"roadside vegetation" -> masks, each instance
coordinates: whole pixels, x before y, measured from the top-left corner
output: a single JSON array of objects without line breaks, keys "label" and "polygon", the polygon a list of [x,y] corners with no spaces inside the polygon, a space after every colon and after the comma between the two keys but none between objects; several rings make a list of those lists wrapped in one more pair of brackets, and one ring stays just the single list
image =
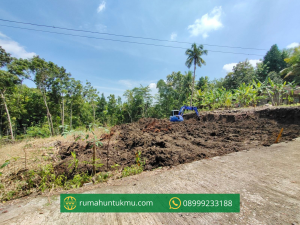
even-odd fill
[{"label": "roadside vegetation", "polygon": [[[95,184],[105,182],[110,178],[117,179],[128,176],[137,174],[142,172],[145,164],[141,159],[141,152],[136,152],[136,164],[125,167],[121,167],[117,164],[112,165],[103,172],[97,172],[97,168],[106,167],[106,158],[99,159],[95,157],[95,153],[89,160],[81,161],[75,152],[71,152],[72,160],[67,162],[68,174],[57,174],[54,167],[61,162],[56,145],[57,141],[63,141],[71,143],[76,140],[87,143],[96,152],[96,145],[98,149],[102,147],[102,143],[98,136],[109,133],[108,129],[98,128],[93,129],[91,124],[86,132],[80,131],[65,131],[62,137],[57,136],[53,142],[54,138],[36,139],[28,139],[26,143],[22,142],[6,145],[14,148],[13,155],[6,154],[1,156],[5,158],[5,162],[0,165],[0,202],[3,202],[29,195],[33,193],[44,193],[49,196],[54,192],[73,189],[81,187],[87,184]],[[80,171],[79,166],[90,164],[93,168],[92,173],[84,172]],[[5,147],[0,148],[1,154],[5,153]]]}]

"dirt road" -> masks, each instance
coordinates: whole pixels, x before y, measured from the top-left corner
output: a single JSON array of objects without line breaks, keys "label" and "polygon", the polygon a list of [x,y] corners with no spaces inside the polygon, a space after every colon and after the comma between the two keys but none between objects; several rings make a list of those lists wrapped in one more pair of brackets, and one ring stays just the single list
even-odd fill
[{"label": "dirt road", "polygon": [[253,149],[246,151],[235,152],[227,155],[215,157],[177,166],[170,169],[160,169],[145,172],[139,175],[111,181],[107,184],[102,184],[102,187],[88,191],[88,193],[241,193],[241,213],[236,213],[174,214],[156,214],[136,213],[116,214],[112,213],[102,214],[89,214],[79,213],[61,214],[59,210],[59,196],[48,206],[48,197],[40,197],[17,200],[0,205],[0,224],[102,224],[252,224],[300,224],[300,137],[294,141]]}]

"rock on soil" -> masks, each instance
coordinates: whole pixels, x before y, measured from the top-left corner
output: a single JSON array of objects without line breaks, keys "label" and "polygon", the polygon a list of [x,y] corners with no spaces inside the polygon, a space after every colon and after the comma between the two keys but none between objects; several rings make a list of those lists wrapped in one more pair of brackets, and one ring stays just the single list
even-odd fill
[{"label": "rock on soil", "polygon": [[[172,166],[197,160],[226,154],[248,149],[259,146],[268,146],[274,143],[282,127],[283,131],[280,141],[289,141],[300,136],[300,107],[290,107],[288,108],[279,108],[267,109],[256,111],[226,111],[202,113],[199,121],[194,114],[190,114],[183,122],[172,123],[165,119],[164,120],[149,118],[144,118],[134,123],[117,126],[113,128],[114,134],[112,135],[109,147],[109,167],[106,167],[108,138],[103,140],[104,144],[102,148],[97,148],[96,157],[101,159],[104,165],[97,171],[103,171],[112,170],[111,166],[117,163],[122,167],[129,166],[136,163],[135,155],[139,150],[141,153],[141,161],[146,161],[145,169],[151,169],[163,166]],[[59,153],[63,161],[56,166],[56,170],[60,173],[67,172],[66,166],[72,158],[71,151],[75,151],[80,162],[92,159],[92,151],[89,145],[81,143],[74,143],[70,145],[61,144]],[[79,169],[83,172],[87,171],[91,173],[92,169],[90,165],[80,163]]]}]

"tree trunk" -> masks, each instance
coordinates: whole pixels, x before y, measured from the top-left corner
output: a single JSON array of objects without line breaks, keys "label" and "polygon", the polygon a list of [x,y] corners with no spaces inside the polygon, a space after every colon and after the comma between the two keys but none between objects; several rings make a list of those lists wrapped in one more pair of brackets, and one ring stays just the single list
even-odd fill
[{"label": "tree trunk", "polygon": [[71,101],[71,105],[70,116],[70,130],[72,130],[72,103]]},{"label": "tree trunk", "polygon": [[2,127],[3,123],[2,116],[2,106],[0,109],[1,120],[0,125],[0,140],[2,137]]},{"label": "tree trunk", "polygon": [[48,124],[51,137],[52,136],[51,125],[50,120],[48,116],[48,112],[47,115]]},{"label": "tree trunk", "polygon": [[95,156],[96,149],[95,144],[94,142],[93,145],[93,177],[96,173],[95,160],[96,157]]},{"label": "tree trunk", "polygon": [[194,73],[192,87],[192,93],[190,102],[190,106],[192,106],[192,101],[194,89],[195,75],[196,66],[196,62],[194,62]]},{"label": "tree trunk", "polygon": [[60,110],[61,116],[60,114],[61,123],[62,125],[62,101],[60,105],[59,103],[60,109]]},{"label": "tree trunk", "polygon": [[43,97],[43,98],[47,111],[47,115],[50,126],[49,128],[51,133],[51,136],[54,136],[54,131],[53,127],[52,118],[48,107],[46,98],[45,94],[41,89]]},{"label": "tree trunk", "polygon": [[11,120],[8,108],[6,104],[6,102],[5,98],[4,93],[0,91],[2,99],[3,99],[4,104],[8,119],[9,123],[10,130],[11,134],[11,139],[14,140],[14,138],[12,126]]},{"label": "tree trunk", "polygon": [[93,113],[94,121],[93,128],[95,124],[95,106],[93,104]]},{"label": "tree trunk", "polygon": [[63,133],[64,131],[64,99],[62,96],[62,121]]}]

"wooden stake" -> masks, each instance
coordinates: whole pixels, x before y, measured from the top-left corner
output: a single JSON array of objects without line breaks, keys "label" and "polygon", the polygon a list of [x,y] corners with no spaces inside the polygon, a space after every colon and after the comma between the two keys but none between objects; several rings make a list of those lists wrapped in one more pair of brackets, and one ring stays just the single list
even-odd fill
[{"label": "wooden stake", "polygon": [[283,127],[280,131],[280,132],[275,142],[276,143],[278,143],[279,140],[283,131]]},{"label": "wooden stake", "polygon": [[110,130],[109,137],[109,139],[107,147],[107,172],[108,170],[109,156],[109,146],[112,134],[113,134],[112,131],[113,130]]},{"label": "wooden stake", "polygon": [[93,174],[94,176],[96,172],[95,167],[95,148],[96,148],[94,143],[93,148]]}]

